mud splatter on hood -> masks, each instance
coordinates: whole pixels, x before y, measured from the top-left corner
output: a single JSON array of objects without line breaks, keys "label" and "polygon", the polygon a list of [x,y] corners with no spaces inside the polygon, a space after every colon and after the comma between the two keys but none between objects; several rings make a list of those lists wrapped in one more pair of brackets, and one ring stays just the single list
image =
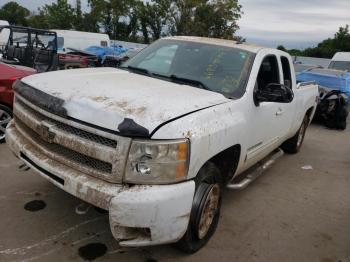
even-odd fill
[{"label": "mud splatter on hood", "polygon": [[221,94],[204,90],[190,86],[178,84],[133,73],[127,71],[110,68],[79,69],[53,72],[30,76],[22,79],[22,82],[50,95],[64,100],[63,106],[70,117],[95,125],[112,130],[119,131],[118,128],[127,119],[138,126],[147,129],[150,133],[157,127],[165,122],[191,112],[230,101]]}]

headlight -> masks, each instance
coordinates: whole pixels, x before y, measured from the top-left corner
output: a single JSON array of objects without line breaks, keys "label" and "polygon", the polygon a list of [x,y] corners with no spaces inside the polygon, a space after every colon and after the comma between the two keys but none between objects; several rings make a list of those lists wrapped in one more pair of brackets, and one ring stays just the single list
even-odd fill
[{"label": "headlight", "polygon": [[178,182],[186,179],[188,170],[189,158],[189,142],[186,138],[181,140],[158,141],[134,140],[131,145],[127,162],[125,177],[125,181],[129,183],[150,184],[162,184]]}]

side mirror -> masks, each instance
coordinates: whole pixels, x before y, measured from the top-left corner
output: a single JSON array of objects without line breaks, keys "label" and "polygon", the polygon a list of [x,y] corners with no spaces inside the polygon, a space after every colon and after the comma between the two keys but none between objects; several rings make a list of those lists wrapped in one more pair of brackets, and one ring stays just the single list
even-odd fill
[{"label": "side mirror", "polygon": [[256,89],[254,92],[254,102],[257,107],[262,102],[267,102],[284,103],[288,103],[292,102],[294,98],[294,94],[291,88],[288,87],[282,84],[273,83],[269,84],[264,88],[262,89]]}]

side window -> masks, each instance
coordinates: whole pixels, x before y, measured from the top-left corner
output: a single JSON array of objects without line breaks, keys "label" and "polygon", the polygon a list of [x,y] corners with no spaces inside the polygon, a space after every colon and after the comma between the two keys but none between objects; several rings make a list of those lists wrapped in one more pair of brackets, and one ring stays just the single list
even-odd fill
[{"label": "side window", "polygon": [[283,73],[284,83],[286,87],[292,88],[292,81],[291,70],[289,61],[287,57],[281,57],[281,61]]},{"label": "side window", "polygon": [[257,81],[257,88],[259,89],[263,89],[270,84],[274,83],[275,84],[280,83],[280,79],[278,61],[276,57],[277,56],[271,55],[266,57],[265,57],[262,63],[258,74]]},{"label": "side window", "polygon": [[64,38],[62,37],[57,37],[57,41],[58,49],[63,49],[64,45]]}]

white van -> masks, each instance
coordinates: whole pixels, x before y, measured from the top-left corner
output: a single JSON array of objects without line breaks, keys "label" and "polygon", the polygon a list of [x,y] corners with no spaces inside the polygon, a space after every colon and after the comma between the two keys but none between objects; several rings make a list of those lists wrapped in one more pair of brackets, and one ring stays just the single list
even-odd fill
[{"label": "white van", "polygon": [[[8,29],[4,29],[0,31],[0,47],[1,47],[7,44],[9,38],[10,30]],[[0,27],[3,26],[7,26],[9,25],[8,21],[2,20],[0,20]]]},{"label": "white van", "polygon": [[335,54],[331,61],[330,66],[329,64],[329,69],[334,69],[339,70],[346,71],[350,72],[350,52],[339,52]]},{"label": "white van", "polygon": [[69,30],[51,30],[57,33],[58,49],[59,53],[65,53],[67,48],[75,49],[79,50],[83,50],[91,46],[101,46],[106,47],[110,46],[110,37],[106,34],[77,31]]}]

